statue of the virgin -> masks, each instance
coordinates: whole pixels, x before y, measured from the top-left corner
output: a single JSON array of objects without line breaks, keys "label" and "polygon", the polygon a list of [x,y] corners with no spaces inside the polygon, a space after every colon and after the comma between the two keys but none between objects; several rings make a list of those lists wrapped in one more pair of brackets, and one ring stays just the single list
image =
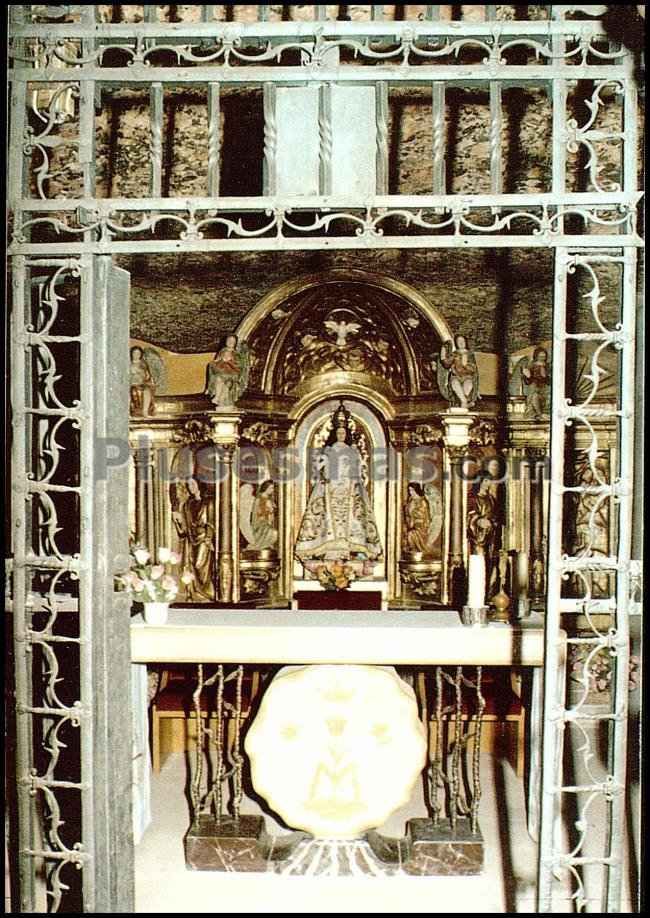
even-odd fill
[{"label": "statue of the virgin", "polygon": [[334,414],[332,429],[323,449],[319,451],[315,463],[315,474],[312,488],[300,526],[295,547],[296,557],[304,564],[315,561],[346,560],[379,561],[384,556],[373,512],[361,474],[361,455],[355,445],[349,421],[349,414],[341,403]]}]

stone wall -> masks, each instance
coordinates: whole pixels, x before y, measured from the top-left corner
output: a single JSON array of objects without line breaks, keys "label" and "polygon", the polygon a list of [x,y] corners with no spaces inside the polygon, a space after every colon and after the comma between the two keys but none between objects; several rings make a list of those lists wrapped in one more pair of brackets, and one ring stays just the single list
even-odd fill
[{"label": "stone wall", "polygon": [[447,250],[381,250],[374,252],[346,251],[137,256],[118,260],[132,274],[132,335],[178,352],[200,352],[213,349],[225,333],[233,329],[248,310],[275,287],[298,276],[336,268],[357,268],[384,274],[412,285],[443,313],[454,331],[466,334],[477,351],[498,352],[507,338],[510,351],[549,337],[552,284],[552,252],[543,250],[494,251],[486,250],[454,252]]}]

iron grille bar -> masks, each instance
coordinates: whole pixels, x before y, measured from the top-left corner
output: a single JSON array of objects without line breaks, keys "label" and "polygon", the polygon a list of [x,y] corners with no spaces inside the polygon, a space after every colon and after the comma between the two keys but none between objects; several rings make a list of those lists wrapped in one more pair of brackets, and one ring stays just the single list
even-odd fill
[{"label": "iron grille bar", "polygon": [[[608,748],[610,773],[616,786],[624,789],[627,764],[629,642],[630,638],[629,624],[630,570],[632,535],[632,499],[629,491],[619,497],[618,534],[618,572],[616,589],[617,605],[616,620],[617,650],[613,660],[613,708],[621,716],[611,724]],[[623,347],[621,356],[622,370],[620,385],[621,404],[631,410],[622,411],[619,432],[619,478],[630,490],[634,479],[634,412],[632,407],[635,394],[636,251],[625,251],[625,261],[623,269],[622,316]],[[625,837],[625,794],[614,794],[609,805],[608,850],[610,854],[621,850]],[[622,878],[622,865],[619,861],[610,865],[607,874],[607,881],[602,900],[602,909],[607,912],[618,912],[621,908]]]},{"label": "iron grille bar", "polygon": [[[190,86],[217,82],[231,85],[280,84],[335,82],[343,84],[356,83],[368,86],[382,80],[399,85],[424,86],[443,76],[447,84],[461,87],[488,88],[491,82],[499,81],[512,87],[552,84],[564,80],[597,80],[603,76],[603,65],[555,65],[552,69],[544,65],[515,65],[492,63],[490,64],[462,65],[452,64],[441,66],[422,64],[397,68],[378,64],[371,67],[353,65],[337,68],[327,65],[317,68],[283,66],[271,67],[252,65],[231,68],[223,67],[196,66],[183,68],[137,65],[128,68],[85,66],[71,72],[76,80],[93,80],[102,88],[118,88],[126,85],[149,84],[159,82]],[[60,83],[62,71],[49,69],[27,69],[17,68],[11,71],[11,80],[15,83],[25,82],[41,84]],[[607,69],[610,80],[624,80],[629,72],[624,65],[609,64]]]},{"label": "iron grille bar", "polygon": [[[458,194],[446,194],[442,191],[431,194],[406,195],[400,194],[379,194],[364,200],[363,209],[395,206],[455,209],[460,206],[471,206],[475,208],[508,207],[528,207],[539,211],[542,207],[587,206],[602,208],[621,205],[636,206],[643,196],[643,192],[577,192],[528,194],[524,193],[507,193],[476,195]],[[214,197],[185,196],[187,197],[132,198],[116,197],[94,199],[93,205],[99,214],[106,214],[122,210],[131,211],[164,209],[169,210],[186,210],[189,204],[196,210],[214,208]],[[219,199],[219,211],[245,211],[264,210],[278,204],[278,197],[253,195],[240,197],[224,196]],[[34,198],[23,200],[22,205],[25,213],[74,212],[84,205],[84,200],[77,198],[46,200]],[[324,204],[322,196],[306,195],[291,200],[291,210],[312,210]],[[327,206],[341,208],[359,205],[342,194],[327,197]],[[32,264],[52,265],[51,261],[40,259]]]},{"label": "iron grille bar", "polygon": [[[552,911],[553,876],[556,820],[559,813],[559,803],[555,788],[561,775],[563,732],[558,729],[559,715],[555,693],[559,678],[557,652],[560,623],[561,578],[557,561],[563,554],[563,517],[562,492],[552,486],[549,507],[547,599],[545,621],[544,699],[543,704],[542,771],[539,845],[540,854],[538,869],[538,910],[543,913]],[[566,331],[566,276],[571,257],[565,248],[558,248],[556,255],[553,307],[553,339],[555,344],[552,374],[551,431],[550,447],[553,484],[563,482],[565,453],[564,422],[557,410],[565,398],[566,370],[565,335]],[[562,181],[558,169],[558,156],[554,155],[554,182]]]},{"label": "iron grille bar", "polygon": [[12,466],[12,513],[14,521],[12,545],[14,559],[13,568],[13,632],[16,649],[15,658],[15,703],[18,714],[16,718],[16,767],[18,811],[20,897],[20,910],[24,912],[36,911],[35,886],[35,863],[27,850],[34,845],[33,801],[28,783],[33,767],[33,749],[32,718],[26,714],[20,714],[21,709],[27,711],[32,701],[31,654],[26,653],[25,636],[28,628],[26,551],[27,525],[24,484],[27,479],[25,414],[23,410],[28,391],[25,352],[21,339],[26,326],[25,305],[26,260],[20,256],[13,264],[12,285],[13,301],[12,324],[12,377],[11,384],[13,417]]},{"label": "iron grille bar", "polygon": [[[80,541],[80,556],[87,564],[79,573],[79,633],[81,641],[80,658],[80,701],[85,701],[94,698],[93,590],[99,591],[103,585],[95,584],[91,563],[94,547],[94,510],[92,469],[94,461],[95,411],[93,396],[93,382],[97,368],[93,359],[92,345],[94,329],[93,316],[95,307],[94,272],[93,256],[81,256],[80,315],[80,334],[83,341],[80,351],[80,391],[86,398],[87,423],[81,425],[80,448],[81,457],[80,470],[81,499],[79,513]],[[90,718],[81,728],[81,777],[85,787],[82,793],[82,820],[81,837],[82,849],[87,852],[91,865],[83,870],[83,890],[84,910],[91,911],[95,910],[96,893],[94,864],[95,836],[93,764],[94,760],[94,719]]]},{"label": "iron grille bar", "polygon": [[209,197],[218,197],[220,185],[220,147],[221,143],[220,136],[221,127],[220,106],[220,84],[210,83],[208,87],[208,193]]},{"label": "iron grille bar", "polygon": [[388,177],[389,163],[388,132],[389,104],[388,87],[384,81],[376,84],[376,130],[377,134],[376,147],[376,190],[378,195],[387,195],[389,191]]},{"label": "iron grille bar", "polygon": [[[133,39],[135,34],[145,39],[184,40],[193,38],[218,39],[225,37],[282,39],[289,38],[314,39],[318,33],[324,38],[367,36],[377,38],[385,36],[394,39],[405,26],[415,38],[473,36],[493,37],[495,27],[493,22],[463,21],[461,27],[459,23],[432,18],[427,20],[407,21],[349,21],[328,19],[321,21],[260,21],[249,23],[217,22],[189,22],[169,23],[163,22],[125,23],[96,23],[91,27],[79,22],[15,25],[11,31],[12,38],[43,38],[44,34],[53,39],[94,37],[97,41],[108,40]],[[608,33],[599,21],[525,20],[502,20],[498,22],[499,35],[507,37],[541,37],[566,36],[575,39],[608,38]],[[627,55],[627,50],[621,49],[620,56]]]},{"label": "iron grille bar", "polygon": [[432,152],[433,156],[433,195],[445,195],[445,189],[446,168],[445,151],[445,82],[435,81],[432,87],[433,146]]},{"label": "iron grille bar", "polygon": [[156,82],[150,86],[150,110],[151,132],[150,148],[151,166],[151,174],[150,187],[151,197],[160,197],[162,193],[162,143],[163,121],[163,88],[162,83]]},{"label": "iron grille bar", "polygon": [[490,159],[490,189],[492,194],[500,194],[503,189],[503,174],[502,140],[503,128],[502,95],[502,87],[497,83],[490,83],[490,122],[489,137]]},{"label": "iron grille bar", "polygon": [[[213,252],[293,250],[297,251],[400,248],[407,249],[446,249],[459,248],[453,236],[370,236],[322,236],[315,239],[298,237],[284,238],[280,234],[261,238],[235,239],[204,239],[197,241],[161,240],[157,241],[137,240],[139,254],[187,251]],[[615,245],[642,246],[644,242],[635,236],[621,236],[580,237],[566,236],[558,238],[547,236],[493,236],[489,240],[484,236],[462,236],[462,247],[467,249],[490,248],[555,248],[569,245],[576,247],[596,239],[603,248],[610,248]],[[54,253],[65,253],[128,254],[133,252],[133,240],[102,243],[52,243],[47,247]],[[11,247],[11,254],[37,254],[43,248],[35,244],[20,244]]]}]

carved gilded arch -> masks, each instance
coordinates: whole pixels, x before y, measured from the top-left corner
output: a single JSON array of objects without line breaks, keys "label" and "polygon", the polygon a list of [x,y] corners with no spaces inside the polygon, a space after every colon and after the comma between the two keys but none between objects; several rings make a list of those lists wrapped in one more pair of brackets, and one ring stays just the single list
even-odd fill
[{"label": "carved gilded arch", "polygon": [[[344,399],[348,398],[358,402],[365,403],[381,417],[384,422],[392,420],[395,416],[395,408],[391,401],[378,391],[370,389],[366,386],[358,385],[341,380],[341,384],[335,387],[335,399]],[[315,384],[312,388],[303,395],[292,407],[288,415],[289,418],[300,423],[307,414],[317,405],[323,401],[324,396],[323,389]]]},{"label": "carved gilded arch", "polygon": [[250,344],[252,361],[250,387],[266,394],[290,395],[302,401],[316,389],[320,391],[371,389],[383,397],[385,403],[401,395],[410,397],[437,391],[431,369],[431,357],[452,334],[445,320],[431,304],[411,286],[393,278],[359,270],[333,270],[305,276],[279,286],[260,301],[240,323],[236,334]]}]

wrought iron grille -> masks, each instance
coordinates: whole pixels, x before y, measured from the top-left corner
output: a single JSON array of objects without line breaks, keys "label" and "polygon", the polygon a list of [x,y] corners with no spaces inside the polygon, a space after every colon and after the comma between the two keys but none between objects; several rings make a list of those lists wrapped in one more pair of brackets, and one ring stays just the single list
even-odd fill
[{"label": "wrought iron grille", "polygon": [[[309,21],[278,17],[277,7],[259,6],[257,22],[236,22],[223,7],[188,7],[188,21],[164,22],[150,5],[131,22],[125,8],[86,6],[12,6],[9,56],[11,91],[11,139],[9,155],[10,254],[12,275],[13,574],[22,909],[37,910],[37,872],[45,865],[50,910],[61,908],[82,876],[84,909],[117,902],[118,895],[94,853],[109,818],[105,808],[97,814],[90,777],[98,748],[92,737],[98,706],[110,693],[99,672],[91,613],[92,597],[109,584],[112,572],[92,564],[92,431],[83,401],[93,384],[88,355],[94,266],[107,256],[133,252],[209,252],[347,248],[551,247],[556,249],[551,526],[548,549],[547,666],[539,897],[542,910],[551,910],[554,872],[566,868],[577,876],[577,907],[586,905],[580,841],[566,854],[551,829],[561,797],[600,794],[606,801],[607,846],[602,857],[589,859],[606,870],[606,908],[614,912],[620,905],[626,734],[633,404],[634,323],[638,202],[635,59],[625,46],[613,42],[597,19],[604,6],[535,7],[536,20],[501,19],[490,5],[480,21],[443,22],[435,6],[421,7],[417,20],[391,21],[386,7],[368,7],[368,22],[356,19],[352,9],[315,7]],[[568,275],[609,261],[621,266],[621,327],[598,326],[590,340],[621,352],[619,398],[611,413],[618,426],[618,465],[613,478],[581,489],[612,503],[617,519],[617,549],[610,558],[564,557],[564,450],[569,423],[589,425],[590,403],[567,403],[567,351],[575,335],[566,325]],[[318,194],[297,201],[277,195],[273,182],[277,151],[273,88],[297,82],[307,85],[372,83],[376,88],[377,190],[362,200]],[[562,784],[561,740],[568,724],[578,725],[583,712],[550,704],[557,672],[554,653],[564,609],[590,611],[597,606],[588,592],[576,602],[562,596],[562,577],[595,569],[611,573],[610,628],[589,635],[590,646],[611,652],[614,690],[609,714],[611,758],[606,776],[577,787]],[[105,94],[124,89],[144,91],[149,100],[149,182],[142,197],[119,197],[99,188],[95,167],[96,110]],[[432,93],[432,185],[425,195],[390,194],[385,184],[387,89],[406,85],[425,87]],[[503,154],[503,91],[511,84],[539,88],[547,95],[552,129],[550,184],[532,193],[510,190]],[[207,128],[205,194],[172,198],[162,193],[162,130],[165,93],[174,85],[205,92]],[[220,196],[221,96],[232,87],[263,89],[265,195]],[[490,114],[487,125],[489,192],[452,193],[445,182],[444,112],[451,88],[487,88]],[[328,176],[331,127],[326,106],[320,112],[320,174]],[[582,151],[586,178],[577,191],[567,186],[567,158]],[[620,102],[616,127],[598,121],[611,99]],[[63,797],[82,813],[60,830]],[[64,301],[78,324],[53,331]],[[61,461],[61,446],[78,445],[80,466]],[[605,173],[602,149],[615,152],[615,174]],[[576,91],[582,99],[580,118],[572,118],[568,101]],[[583,806],[577,829],[583,836],[590,806]],[[63,354],[77,347],[79,364],[68,363]]]}]

